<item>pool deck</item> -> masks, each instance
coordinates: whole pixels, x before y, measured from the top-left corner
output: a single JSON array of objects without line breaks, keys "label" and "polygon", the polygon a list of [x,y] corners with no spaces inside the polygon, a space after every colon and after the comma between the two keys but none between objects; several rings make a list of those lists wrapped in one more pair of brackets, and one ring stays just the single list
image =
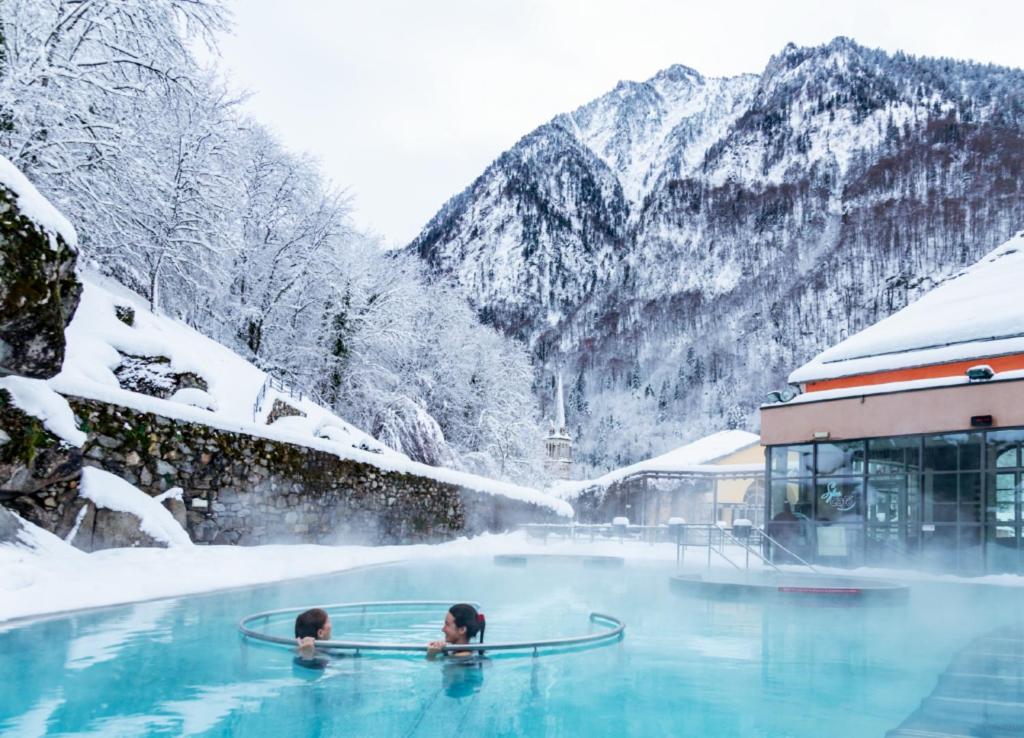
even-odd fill
[{"label": "pool deck", "polygon": [[524,554],[496,554],[493,559],[495,564],[505,566],[525,567],[532,563],[549,564],[579,564],[585,567],[608,568],[615,568],[625,566],[625,557],[606,555],[526,553]]},{"label": "pool deck", "polygon": [[778,573],[762,571],[739,572],[711,571],[712,572],[679,574],[671,578],[672,589],[685,594],[722,599],[769,599],[796,602],[804,601],[829,602],[842,604],[889,603],[905,602],[909,594],[909,586],[898,582],[860,577],[850,577],[820,574]]}]

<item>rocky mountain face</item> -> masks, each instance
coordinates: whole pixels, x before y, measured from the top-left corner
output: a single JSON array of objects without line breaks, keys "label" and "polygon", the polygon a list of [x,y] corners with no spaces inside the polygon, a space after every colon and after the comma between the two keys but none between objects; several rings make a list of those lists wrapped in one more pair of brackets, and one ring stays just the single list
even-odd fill
[{"label": "rocky mountain face", "polygon": [[536,129],[499,157],[476,181],[446,204],[411,245],[438,277],[455,283],[484,320],[528,342],[538,360],[538,392],[550,399],[556,369],[567,378],[569,420],[583,474],[636,460],[725,426],[756,430],[758,402],[765,392],[785,384],[787,373],[824,348],[898,309],[1024,227],[1024,71],[949,60],[886,54],[841,38],[817,48],[785,47],[760,74],[712,80],[687,67],[675,66],[642,83],[623,82],[605,96]]}]

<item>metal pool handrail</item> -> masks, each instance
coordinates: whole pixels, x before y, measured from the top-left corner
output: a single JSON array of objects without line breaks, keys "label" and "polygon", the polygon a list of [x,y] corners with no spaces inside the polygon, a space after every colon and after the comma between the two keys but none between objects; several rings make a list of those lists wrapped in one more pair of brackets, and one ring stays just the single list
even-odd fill
[{"label": "metal pool handrail", "polygon": [[[610,630],[590,635],[522,642],[457,644],[445,646],[442,650],[446,652],[532,650],[536,654],[539,649],[546,648],[582,645],[606,640],[621,639],[626,624],[612,615],[593,612],[589,616],[589,622],[610,626]],[[335,650],[409,652],[427,652],[427,644],[414,644],[323,640],[316,643],[317,648]],[[309,608],[297,607],[261,612],[244,617],[239,622],[239,630],[246,637],[270,643],[295,647],[295,639],[269,635],[249,628],[252,621],[289,613],[299,613]],[[450,606],[451,600],[439,601],[382,601],[334,604],[318,606],[325,610],[362,609],[363,614],[372,607]]]}]

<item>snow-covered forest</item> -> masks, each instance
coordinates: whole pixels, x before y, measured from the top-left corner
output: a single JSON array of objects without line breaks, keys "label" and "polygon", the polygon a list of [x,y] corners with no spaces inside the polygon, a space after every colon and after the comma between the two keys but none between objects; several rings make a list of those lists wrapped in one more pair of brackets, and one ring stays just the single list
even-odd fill
[{"label": "snow-covered forest", "polygon": [[375,238],[353,227],[349,197],[332,180],[344,181],[345,172],[324,173],[310,155],[288,150],[240,107],[245,93],[227,87],[217,69],[199,60],[216,57],[216,38],[231,29],[228,13],[219,0],[0,0],[0,152],[22,170],[77,226],[83,262],[115,278],[144,296],[155,310],[180,318],[414,459],[512,479],[538,482],[543,451],[529,355],[522,346],[481,323],[461,296],[428,283],[418,259],[383,252]]}]

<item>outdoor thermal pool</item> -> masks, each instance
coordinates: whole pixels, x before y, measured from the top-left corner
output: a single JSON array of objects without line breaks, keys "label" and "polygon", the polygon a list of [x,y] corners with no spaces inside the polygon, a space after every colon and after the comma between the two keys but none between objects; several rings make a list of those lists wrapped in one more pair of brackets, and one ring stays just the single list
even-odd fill
[{"label": "outdoor thermal pool", "polygon": [[[977,636],[1017,622],[1023,598],[1019,591],[962,584],[915,584],[904,604],[836,607],[800,603],[723,601],[678,595],[669,585],[674,565],[628,561],[621,567],[588,567],[570,560],[532,561],[525,567],[499,566],[488,557],[382,566],[273,586],[126,606],[10,626],[0,632],[0,734],[14,736],[57,735],[350,736],[766,736],[860,738],[883,735],[903,722],[929,696],[954,656]],[[374,654],[335,659],[321,672],[297,667],[288,650],[243,639],[236,628],[240,618],[254,612],[322,603],[413,599],[481,602],[487,617],[487,641],[533,640],[591,633],[588,614],[597,610],[625,620],[625,638],[607,646],[532,654],[495,654],[479,668],[455,667],[414,655]],[[438,637],[444,607],[432,612],[335,619],[333,639],[425,642]]]}]

